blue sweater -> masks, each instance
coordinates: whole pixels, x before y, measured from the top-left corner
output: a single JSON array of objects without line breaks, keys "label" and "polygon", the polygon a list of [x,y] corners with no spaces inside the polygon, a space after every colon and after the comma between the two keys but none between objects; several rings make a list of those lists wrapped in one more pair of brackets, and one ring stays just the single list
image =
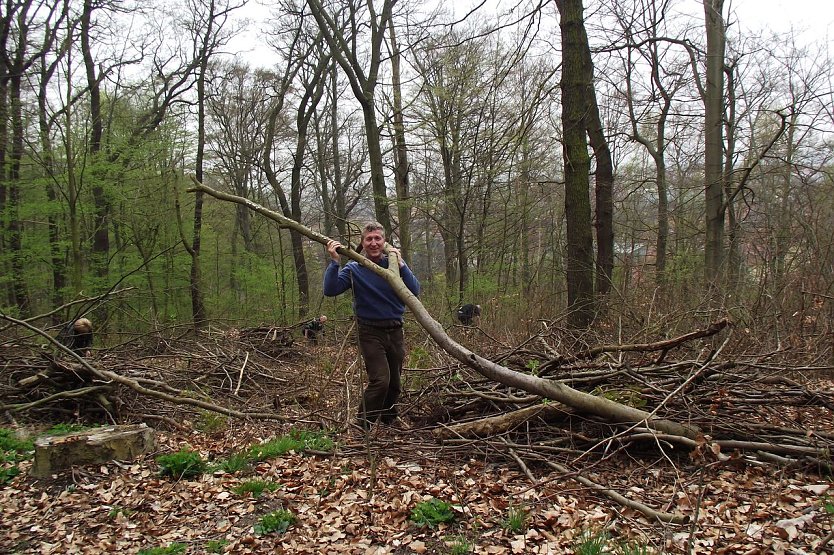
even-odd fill
[{"label": "blue sweater", "polygon": [[[354,261],[350,261],[340,269],[339,263],[331,260],[325,272],[323,290],[325,296],[334,297],[351,288],[353,289],[353,305],[356,316],[363,320],[397,320],[401,321],[405,310],[405,306],[384,278]],[[414,295],[418,295],[420,290],[420,284],[408,266],[400,266],[400,275],[406,286]],[[384,256],[378,265],[384,268],[388,268],[388,257]]]}]

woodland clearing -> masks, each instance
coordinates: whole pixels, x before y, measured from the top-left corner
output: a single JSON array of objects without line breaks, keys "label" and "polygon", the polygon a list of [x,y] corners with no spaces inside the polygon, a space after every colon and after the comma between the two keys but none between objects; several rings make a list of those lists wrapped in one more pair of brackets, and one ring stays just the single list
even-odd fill
[{"label": "woodland clearing", "polygon": [[[598,337],[577,338],[554,326],[511,348],[476,328],[451,328],[449,333],[511,369],[569,383],[572,387],[700,428],[704,434],[691,442],[634,425],[617,425],[485,379],[438,350],[419,328],[408,328],[410,352],[401,411],[409,428],[376,427],[367,436],[350,426],[363,377],[347,323],[336,323],[319,346],[299,342],[297,330],[265,327],[207,331],[198,336],[164,333],[95,353],[89,365],[123,377],[163,396],[141,393],[127,383],[103,382],[67,356],[55,356],[23,340],[2,352],[4,427],[35,432],[57,422],[146,422],[157,430],[157,451],[132,461],[78,467],[42,481],[27,475],[31,460],[4,463],[4,470],[16,465],[21,472],[0,486],[0,551],[10,553],[130,553],[179,543],[193,553],[453,553],[571,553],[590,535],[607,535],[610,546],[629,544],[630,553],[823,553],[831,550],[830,449],[834,434],[834,388],[822,366],[807,363],[813,344],[765,353],[738,329],[653,350],[659,343],[610,344]],[[195,478],[177,480],[160,476],[156,456],[186,448],[198,452],[211,464],[294,430],[313,430],[334,440],[332,451],[293,451],[261,461],[246,470],[227,472],[215,467]],[[411,520],[415,506],[433,498],[451,504],[454,521],[427,528]],[[283,533],[257,533],[259,519],[278,508],[293,512],[297,520]],[[98,384],[108,386],[104,397],[57,398],[38,405],[59,389],[76,390]],[[279,486],[258,496],[234,490],[254,478]],[[206,406],[233,410],[234,416],[222,415]],[[40,375],[44,378],[21,387],[21,380]]]}]

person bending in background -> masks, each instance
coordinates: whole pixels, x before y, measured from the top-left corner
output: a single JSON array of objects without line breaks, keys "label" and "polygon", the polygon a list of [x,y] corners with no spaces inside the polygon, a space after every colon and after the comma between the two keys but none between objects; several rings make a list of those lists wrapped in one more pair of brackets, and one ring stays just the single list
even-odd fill
[{"label": "person bending in background", "polygon": [[78,318],[62,330],[57,339],[62,344],[70,349],[77,355],[83,357],[91,357],[91,348],[93,341],[93,329],[91,321],[86,318]]},{"label": "person bending in background", "polygon": [[[403,326],[404,304],[384,278],[352,260],[340,269],[340,257],[336,250],[344,245],[331,239],[326,246],[332,260],[325,271],[323,288],[324,296],[334,297],[352,288],[353,293],[353,308],[357,324],[359,345],[368,378],[368,383],[359,408],[358,423],[366,430],[379,419],[383,424],[394,424],[399,419],[396,404],[401,392],[401,375],[405,352]],[[362,251],[365,257],[383,268],[388,268],[389,259],[383,250],[385,243],[384,228],[377,222],[369,222],[363,226],[361,237]],[[399,259],[400,276],[408,289],[415,295],[419,294],[421,285],[396,248],[389,248]]]},{"label": "person bending in background", "polygon": [[457,308],[456,315],[461,324],[465,326],[471,326],[474,318],[476,317],[480,317],[481,311],[480,305],[472,304],[465,304]]},{"label": "person bending in background", "polygon": [[327,320],[327,316],[322,315],[309,321],[302,326],[302,334],[310,343],[315,344],[317,343],[319,334],[322,331]]}]

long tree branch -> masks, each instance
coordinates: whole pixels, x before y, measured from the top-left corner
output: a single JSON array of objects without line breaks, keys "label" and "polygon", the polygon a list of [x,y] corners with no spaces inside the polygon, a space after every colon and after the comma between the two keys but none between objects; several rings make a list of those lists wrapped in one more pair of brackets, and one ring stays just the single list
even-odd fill
[{"label": "long tree branch", "polygon": [[[574,389],[559,381],[548,380],[535,376],[514,371],[478,355],[455,341],[447,335],[442,325],[433,318],[419,300],[405,285],[396,272],[381,267],[359,254],[348,249],[340,248],[336,252],[353,260],[384,278],[435,342],[451,356],[473,369],[485,377],[510,387],[515,387],[568,405],[582,412],[596,415],[610,422],[635,424],[642,423],[656,430],[695,439],[700,434],[697,427],[654,417],[648,412]],[[188,189],[189,192],[202,192],[221,200],[241,204],[260,214],[325,246],[330,238],[311,230],[299,223],[243,197],[217,191],[199,182],[192,176],[194,187]]]}]

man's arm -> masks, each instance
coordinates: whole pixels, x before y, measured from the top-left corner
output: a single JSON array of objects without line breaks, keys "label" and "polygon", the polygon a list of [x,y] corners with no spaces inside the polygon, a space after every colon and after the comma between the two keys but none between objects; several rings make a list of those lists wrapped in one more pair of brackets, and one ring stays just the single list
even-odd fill
[{"label": "man's arm", "polygon": [[339,242],[332,240],[327,243],[327,250],[331,258],[331,260],[326,269],[324,275],[323,294],[330,297],[337,296],[350,288],[351,284],[350,275],[350,271],[347,267],[340,269],[340,258],[337,249],[342,246]]},{"label": "man's arm", "polygon": [[400,276],[403,281],[409,290],[416,296],[418,296],[420,291],[420,283],[407,264],[400,265]]}]

